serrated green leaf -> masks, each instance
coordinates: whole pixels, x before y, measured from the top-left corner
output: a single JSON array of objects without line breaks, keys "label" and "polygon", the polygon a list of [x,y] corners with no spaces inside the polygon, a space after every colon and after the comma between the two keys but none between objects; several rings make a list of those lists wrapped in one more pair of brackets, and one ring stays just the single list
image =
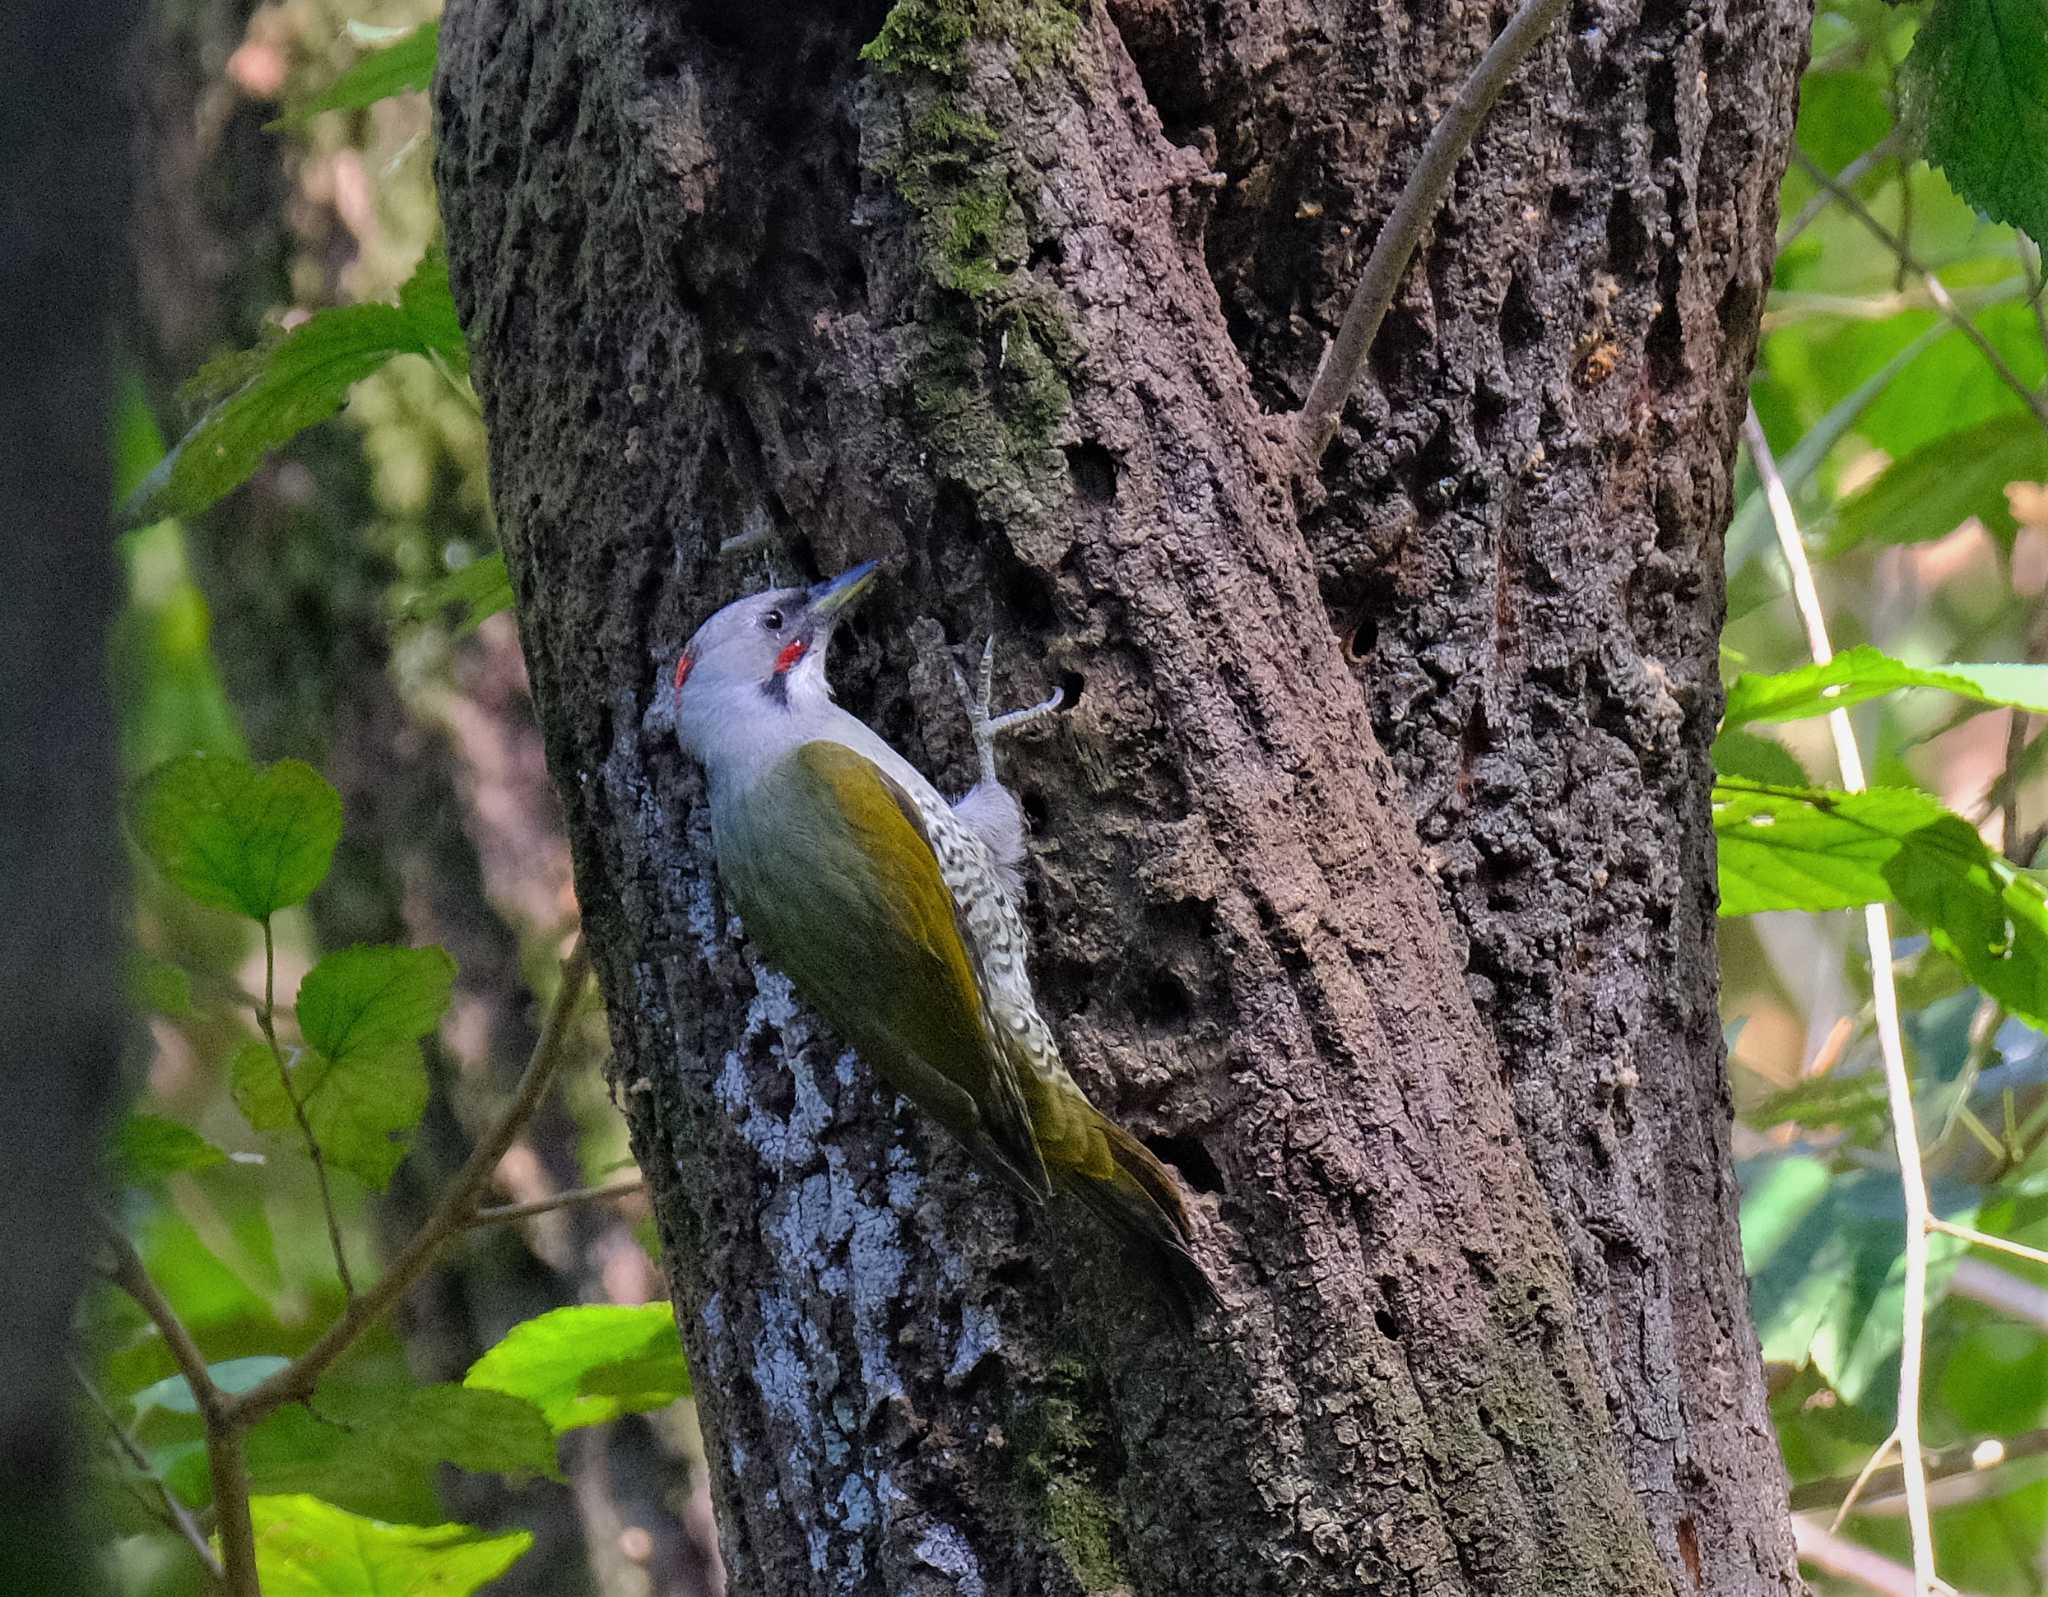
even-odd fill
[{"label": "serrated green leaf", "polygon": [[1940,539],[1973,517],[2008,546],[2018,529],[2005,489],[2010,483],[2048,481],[2048,430],[2031,411],[2014,411],[1944,434],[1887,468],[1874,482],[1842,504],[1827,542],[1832,555],[1864,543],[1909,544]]},{"label": "serrated green leaf", "polygon": [[1987,847],[1973,829],[1926,794],[1904,789],[1875,789],[1860,793],[1766,788],[1725,780],[1714,789],[1715,828],[1720,859],[1721,914],[1733,915],[1778,909],[1841,909],[1894,900],[1925,928],[1933,945],[1958,963],[1975,984],[2029,1024],[2048,1031],[2048,896],[2040,879],[2013,866]]},{"label": "serrated green leaf", "polygon": [[1723,727],[1732,728],[1755,721],[1783,721],[1813,717],[1907,688],[1936,688],[1987,706],[2015,706],[2033,713],[2048,713],[2048,666],[1995,663],[1914,667],[1868,645],[1847,650],[1827,663],[1770,674],[1742,674],[1729,689]]},{"label": "serrated green leaf", "polygon": [[339,793],[309,766],[292,759],[261,767],[230,757],[197,753],[174,760],[141,779],[133,795],[133,824],[140,846],[171,883],[199,903],[263,920],[278,910],[302,902],[326,876],[342,828]]},{"label": "serrated green leaf", "polygon": [[[216,1385],[229,1394],[238,1394],[252,1388],[287,1366],[288,1360],[271,1354],[225,1360],[208,1366],[208,1374]],[[153,1409],[192,1416],[199,1412],[197,1400],[186,1378],[181,1374],[168,1377],[136,1392],[129,1400],[138,1417]]]},{"label": "serrated green leaf", "polygon": [[503,554],[495,551],[449,572],[408,601],[405,612],[415,620],[451,607],[461,607],[464,613],[458,625],[458,634],[473,632],[488,617],[512,609],[516,601]]},{"label": "serrated green leaf", "polygon": [[1905,789],[1876,789],[1856,794],[1814,789],[1776,789],[1727,779],[1715,784],[1713,798],[1722,916],[1735,916],[1774,910],[1819,910],[1853,908],[1890,899],[1893,892],[1884,871],[1909,836],[1941,819],[1947,812],[1929,796]]},{"label": "serrated green leaf", "polygon": [[621,1414],[657,1408],[688,1394],[692,1387],[671,1310],[666,1303],[635,1306],[596,1305],[561,1308],[519,1324],[469,1369],[464,1385],[521,1396],[537,1404],[557,1431],[604,1422]]},{"label": "serrated green leaf", "polygon": [[[1860,1402],[1898,1351],[1902,1322],[1904,1215],[1896,1174],[1865,1170],[1836,1175],[1817,1159],[1796,1155],[1754,1162],[1743,1169],[1742,1239],[1745,1269],[1751,1277],[1752,1309],[1767,1361],[1815,1365],[1839,1394],[1850,1402]],[[1930,1240],[1929,1307],[1941,1300],[1964,1245],[1939,1235]],[[1951,1195],[1940,1206],[1945,1217],[1969,1224],[1976,1209]]]},{"label": "serrated green leaf", "polygon": [[1919,130],[1929,162],[1942,170],[1957,193],[1984,214],[2020,228],[2038,241],[2048,237],[2048,0],[1936,0],[1927,12],[1900,75],[1907,122]]},{"label": "serrated green leaf", "polygon": [[357,945],[324,957],[303,979],[297,997],[297,1020],[306,1042],[339,1064],[347,1064],[360,1052],[383,1049],[391,1044],[416,1041],[434,1032],[447,1008],[456,970],[452,957],[439,946]]},{"label": "serrated green leaf", "polygon": [[422,1526],[392,1524],[356,1515],[307,1495],[254,1496],[249,1503],[255,1532],[258,1573],[265,1597],[465,1597],[504,1573],[533,1544],[530,1532],[493,1534],[462,1524]]},{"label": "serrated green leaf", "polygon": [[249,478],[267,454],[311,426],[335,414],[354,385],[400,354],[421,355],[465,368],[466,356],[448,289],[446,263],[438,250],[429,252],[404,288],[398,305],[362,304],[323,310],[258,349],[211,363],[196,382],[217,396],[203,415],[147,476],[122,507],[125,521],[135,524],[202,511]]},{"label": "serrated green leaf", "polygon": [[200,1134],[175,1121],[148,1113],[131,1113],[114,1135],[112,1150],[117,1168],[125,1180],[149,1186],[175,1173],[226,1164],[228,1155]]},{"label": "serrated green leaf", "polygon": [[[428,23],[397,35],[390,41],[364,55],[324,89],[298,102],[268,126],[275,129],[302,126],[320,113],[333,110],[357,110],[402,93],[428,90],[438,55],[438,23]],[[359,42],[366,42],[365,35],[357,35]]]},{"label": "serrated green leaf", "polygon": [[[417,1042],[403,1041],[354,1050],[341,1064],[313,1048],[287,1051],[292,1082],[321,1153],[330,1166],[348,1171],[374,1189],[382,1190],[404,1158],[428,1097],[427,1075]],[[265,1043],[254,1039],[238,1048],[230,1062],[230,1088],[235,1101],[253,1128],[295,1137],[298,1128],[273,1055]]]}]

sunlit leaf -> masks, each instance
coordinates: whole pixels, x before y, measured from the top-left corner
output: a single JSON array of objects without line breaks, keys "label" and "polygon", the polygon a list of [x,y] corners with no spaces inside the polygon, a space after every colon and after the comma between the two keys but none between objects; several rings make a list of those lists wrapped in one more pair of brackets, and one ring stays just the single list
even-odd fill
[{"label": "sunlit leaf", "polygon": [[399,354],[422,355],[462,370],[467,359],[447,285],[447,264],[437,251],[430,251],[401,292],[400,303],[351,305],[320,311],[262,347],[214,362],[198,379],[201,388],[219,396],[125,502],[122,515],[132,524],[201,511],[248,479],[268,453],[338,410],[356,384]]},{"label": "sunlit leaf", "polygon": [[1926,794],[1904,789],[1876,789],[1859,793],[1771,788],[1724,780],[1713,790],[1723,915],[1782,909],[1839,909],[1895,900],[1924,928],[1935,947],[1955,960],[1978,986],[2028,1023],[2048,1031],[2048,897],[2039,878],[2012,865],[1988,848],[1972,828]]},{"label": "sunlit leaf", "polygon": [[1816,716],[1906,688],[1934,688],[1989,706],[2015,706],[2033,713],[2048,713],[2048,666],[1994,663],[1915,666],[1898,660],[1871,646],[1861,646],[1842,653],[1825,665],[1813,665],[1777,673],[1740,675],[1729,690],[1723,726],[1730,729],[1753,721],[1783,721]]},{"label": "sunlit leaf", "polygon": [[307,1495],[268,1495],[251,1498],[250,1509],[255,1531],[258,1574],[266,1597],[467,1597],[505,1572],[532,1544],[530,1532],[494,1534],[461,1524],[422,1526],[392,1524],[356,1515]]},{"label": "sunlit leaf", "polygon": [[309,766],[291,759],[260,767],[232,757],[200,754],[177,759],[149,774],[136,785],[133,803],[134,828],[143,850],[174,885],[197,902],[262,920],[278,910],[303,901],[326,876],[342,826],[339,793]]},{"label": "sunlit leaf", "polygon": [[463,1384],[524,1397],[537,1404],[558,1431],[603,1422],[622,1414],[661,1407],[692,1390],[671,1307],[658,1303],[638,1306],[597,1305],[562,1308],[519,1324],[470,1368]]},{"label": "sunlit leaf", "polygon": [[384,32],[384,39],[358,34],[359,42],[378,42],[381,46],[365,54],[326,88],[294,104],[270,126],[278,128],[301,126],[324,111],[361,109],[401,93],[423,91],[430,87],[438,51],[438,23],[426,23],[407,32]]},{"label": "sunlit leaf", "polygon": [[1984,214],[2021,228],[2038,241],[2048,239],[2048,0],[1933,0],[1900,73],[1908,120],[1919,129],[1929,162],[1941,168],[1957,192]]}]

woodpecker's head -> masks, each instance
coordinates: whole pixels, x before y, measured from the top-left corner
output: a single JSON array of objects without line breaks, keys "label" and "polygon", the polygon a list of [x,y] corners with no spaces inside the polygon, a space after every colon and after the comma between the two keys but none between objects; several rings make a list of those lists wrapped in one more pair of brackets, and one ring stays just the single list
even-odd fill
[{"label": "woodpecker's head", "polygon": [[732,602],[705,621],[684,649],[675,669],[677,733],[685,749],[701,761],[714,761],[725,739],[772,734],[787,720],[828,703],[831,695],[825,674],[825,656],[833,630],[848,608],[868,588],[877,566],[871,560],[814,587],[771,590]]}]

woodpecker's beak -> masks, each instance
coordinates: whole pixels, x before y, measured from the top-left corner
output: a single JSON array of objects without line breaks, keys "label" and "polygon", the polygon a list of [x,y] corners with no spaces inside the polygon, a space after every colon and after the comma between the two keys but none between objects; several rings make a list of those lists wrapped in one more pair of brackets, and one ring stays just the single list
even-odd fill
[{"label": "woodpecker's beak", "polygon": [[847,609],[853,605],[869,586],[878,568],[878,562],[868,561],[854,567],[836,577],[813,587],[808,593],[808,605],[812,618],[820,625],[829,626]]}]

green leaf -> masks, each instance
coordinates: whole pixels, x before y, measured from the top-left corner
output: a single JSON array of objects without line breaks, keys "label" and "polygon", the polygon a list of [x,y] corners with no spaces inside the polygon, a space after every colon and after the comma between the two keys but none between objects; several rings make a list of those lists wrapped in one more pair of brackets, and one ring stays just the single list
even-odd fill
[{"label": "green leaf", "polygon": [[1762,785],[1799,788],[1811,787],[1811,778],[1789,748],[1773,739],[1749,733],[1724,729],[1712,746],[1713,767],[1718,775],[1743,778]]},{"label": "green leaf", "polygon": [[[208,1375],[225,1393],[236,1394],[249,1390],[287,1366],[288,1360],[271,1354],[232,1359],[208,1366]],[[181,1374],[168,1377],[136,1392],[130,1401],[138,1417],[154,1408],[177,1414],[194,1415],[199,1412],[197,1400],[186,1378]]]},{"label": "green leaf", "polygon": [[170,961],[155,958],[132,952],[129,962],[129,997],[137,1008],[173,1019],[188,1019],[193,1015],[194,1006],[191,976],[184,968]]},{"label": "green leaf", "polygon": [[410,600],[405,607],[408,617],[419,619],[456,605],[465,611],[457,630],[462,635],[473,631],[488,617],[513,608],[515,599],[503,554],[495,551],[445,574]]},{"label": "green leaf", "polygon": [[196,754],[176,759],[144,777],[134,789],[133,824],[140,846],[172,884],[199,903],[263,920],[278,910],[302,902],[326,876],[342,826],[339,793],[309,766],[291,759],[260,767],[227,756]]},{"label": "green leaf", "polygon": [[459,1523],[430,1526],[398,1525],[358,1516],[307,1495],[254,1496],[249,1504],[255,1531],[258,1574],[266,1597],[466,1597],[504,1573],[533,1544],[530,1532],[492,1534]]},{"label": "green leaf", "polygon": [[[247,1434],[247,1459],[253,1488],[264,1493],[310,1492],[359,1512],[392,1513],[423,1494],[430,1502],[433,1470],[444,1464],[517,1482],[538,1477],[560,1479],[556,1435],[535,1404],[508,1395],[447,1383],[418,1388],[355,1389],[322,1385],[311,1404],[282,1408]],[[196,1488],[195,1499],[203,1501],[210,1491],[202,1458],[174,1486]]]},{"label": "green leaf", "polygon": [[1919,129],[1929,162],[1941,168],[1958,194],[1986,215],[2021,228],[2037,241],[2048,239],[2048,0],[1936,0],[1926,15],[1901,72],[1906,121]]},{"label": "green leaf", "polygon": [[[1843,1398],[1860,1403],[1898,1350],[1902,1324],[1904,1213],[1896,1173],[1866,1170],[1836,1176],[1816,1158],[1794,1155],[1752,1163],[1743,1170],[1742,1238],[1745,1269],[1751,1276],[1752,1309],[1767,1361],[1815,1365]],[[1953,1265],[1967,1246],[1939,1234],[1930,1241],[1929,1306],[1945,1297]],[[1976,1209],[1951,1201],[1941,1206],[1946,1217],[1968,1225]]]},{"label": "green leaf", "polygon": [[1775,788],[1730,779],[1716,784],[1713,795],[1722,916],[1736,916],[1772,910],[1820,910],[1850,908],[1891,900],[1886,868],[1916,832],[1942,819],[1948,813],[1929,796],[1906,789],[1878,789],[1853,794],[1830,790]]},{"label": "green leaf", "polygon": [[268,126],[273,129],[303,126],[315,116],[329,110],[357,110],[402,93],[428,90],[438,54],[438,23],[428,23],[398,36],[394,41],[365,55],[323,90],[298,102]]},{"label": "green leaf", "polygon": [[1741,674],[1729,690],[1723,729],[1755,721],[1783,721],[1817,716],[1906,688],[1934,687],[1987,706],[2015,706],[2033,713],[2048,713],[2048,666],[2008,664],[1951,664],[1934,667],[1910,666],[1867,644],[1844,652],[1825,665],[1812,665],[1774,674]]},{"label": "green leaf", "polygon": [[2048,897],[2039,878],[2016,868],[1988,848],[1972,828],[1927,795],[1904,789],[1876,789],[1859,793],[1769,788],[1725,780],[1714,789],[1715,827],[1720,856],[1721,914],[1734,915],[1776,909],[1841,909],[1894,900],[1925,928],[1934,947],[1955,960],[1977,985],[2030,1025],[2048,1031]]},{"label": "green leaf", "polygon": [[398,355],[415,354],[466,369],[466,355],[448,286],[445,258],[435,249],[424,258],[395,305],[362,304],[321,311],[260,348],[213,362],[194,383],[219,396],[125,502],[122,515],[132,524],[201,511],[247,480],[268,453],[339,410],[352,386]]},{"label": "green leaf", "polygon": [[448,1006],[456,967],[448,952],[437,946],[411,948],[388,945],[356,945],[325,957],[303,979],[297,998],[298,1023],[307,1042],[339,1065],[347,1065],[361,1054],[419,1040],[436,1030]]},{"label": "green leaf", "polygon": [[689,1375],[669,1305],[660,1303],[636,1306],[574,1306],[553,1311],[519,1324],[471,1367],[463,1384],[524,1397],[537,1404],[557,1431],[604,1422],[625,1413],[659,1408],[691,1391]]},{"label": "green leaf", "polygon": [[1868,541],[1907,544],[1940,539],[1973,516],[2007,546],[2018,529],[2005,491],[2010,482],[2048,482],[2048,431],[2030,410],[2014,411],[1942,435],[1893,464],[1872,483],[1843,504],[1827,542],[1832,555]]},{"label": "green leaf", "polygon": [[227,1154],[198,1133],[177,1122],[153,1114],[132,1113],[124,1121],[114,1136],[112,1149],[116,1164],[125,1180],[150,1186],[175,1173],[226,1164]]},{"label": "green leaf", "polygon": [[[289,1051],[291,1082],[327,1164],[350,1172],[373,1189],[382,1190],[404,1158],[428,1097],[428,1081],[417,1043],[408,1042],[357,1052],[344,1067],[314,1049]],[[237,1049],[230,1062],[230,1088],[236,1103],[255,1130],[296,1136],[298,1127],[274,1058],[265,1042],[250,1040]]]}]

